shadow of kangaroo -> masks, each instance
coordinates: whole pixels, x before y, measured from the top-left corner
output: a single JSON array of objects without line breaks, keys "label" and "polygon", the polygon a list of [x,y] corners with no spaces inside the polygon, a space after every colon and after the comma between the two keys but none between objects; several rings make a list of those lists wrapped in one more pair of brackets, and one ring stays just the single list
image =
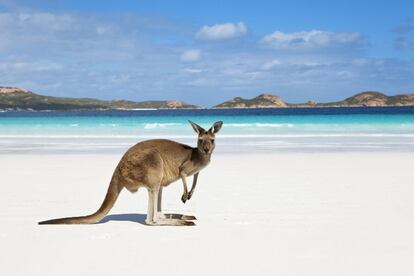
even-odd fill
[{"label": "shadow of kangaroo", "polygon": [[[147,216],[145,222],[149,225],[175,225],[179,226],[190,225],[195,225],[192,221],[196,217],[181,215],[179,217],[161,213],[162,193],[162,189],[177,180],[181,179],[184,187],[184,191],[181,199],[184,203],[191,198],[197,183],[199,172],[209,164],[212,153],[215,147],[215,134],[221,129],[223,122],[218,121],[207,131],[193,122],[189,121],[194,130],[198,135],[198,140],[196,148],[169,140],[163,139],[154,139],[141,142],[130,148],[121,159],[114,172],[105,198],[101,206],[95,213],[85,216],[61,218],[39,222],[39,224],[90,224],[100,222],[108,213],[113,206],[123,188],[125,188],[133,193],[137,192],[140,187],[145,187],[148,191],[148,205]],[[186,177],[193,175],[193,182],[190,192],[187,187]]]}]

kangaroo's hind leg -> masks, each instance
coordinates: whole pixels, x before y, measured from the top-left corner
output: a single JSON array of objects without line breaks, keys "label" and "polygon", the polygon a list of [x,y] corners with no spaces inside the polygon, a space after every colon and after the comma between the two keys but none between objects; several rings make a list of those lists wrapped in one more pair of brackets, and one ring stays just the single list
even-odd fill
[{"label": "kangaroo's hind leg", "polygon": [[159,190],[157,189],[152,190],[148,189],[148,197],[149,195],[148,204],[148,209],[146,223],[149,225],[170,226],[191,226],[195,224],[191,221],[189,221],[178,219],[160,218],[157,213],[158,207],[158,198]]},{"label": "kangaroo's hind leg", "polygon": [[154,217],[155,213],[154,206],[154,202],[155,196],[154,192],[148,189],[148,201],[147,214],[146,221],[145,219],[146,224],[151,225],[155,224]]},{"label": "kangaroo's hind leg", "polygon": [[157,208],[157,212],[160,213],[162,212],[162,193],[163,189],[164,188],[160,187],[158,193]]}]

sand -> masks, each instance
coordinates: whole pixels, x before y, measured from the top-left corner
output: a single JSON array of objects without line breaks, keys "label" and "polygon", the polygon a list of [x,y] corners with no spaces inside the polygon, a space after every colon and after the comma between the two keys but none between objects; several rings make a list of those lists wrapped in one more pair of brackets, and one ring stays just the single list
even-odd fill
[{"label": "sand", "polygon": [[156,227],[144,225],[147,200],[147,191],[141,190],[134,194],[124,191],[104,223],[92,225],[37,225],[37,221],[57,217],[88,214],[96,210],[102,201],[113,170],[120,156],[112,154],[86,155],[74,154],[0,155],[0,212],[0,275],[226,275],[414,275],[413,257],[414,253],[414,155],[401,153],[373,153],[313,153],[216,155],[208,168],[201,172],[197,189],[192,199],[184,205],[180,200],[183,186],[178,181],[164,190],[164,210],[197,215],[197,227]]}]

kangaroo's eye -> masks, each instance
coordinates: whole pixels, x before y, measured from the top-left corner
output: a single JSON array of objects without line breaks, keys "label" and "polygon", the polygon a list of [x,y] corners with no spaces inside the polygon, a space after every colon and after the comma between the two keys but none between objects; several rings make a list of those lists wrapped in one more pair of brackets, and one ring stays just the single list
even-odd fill
[{"label": "kangaroo's eye", "polygon": [[210,141],[213,143],[216,141],[213,139]]}]

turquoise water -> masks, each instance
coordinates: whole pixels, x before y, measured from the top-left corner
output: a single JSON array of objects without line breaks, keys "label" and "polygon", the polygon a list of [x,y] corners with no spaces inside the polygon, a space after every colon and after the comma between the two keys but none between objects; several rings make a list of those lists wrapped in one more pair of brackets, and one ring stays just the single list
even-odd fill
[{"label": "turquoise water", "polygon": [[217,136],[217,152],[250,152],[313,151],[358,151],[373,150],[414,151],[414,109],[406,109],[375,113],[351,110],[353,111],[343,114],[326,114],[327,110],[322,110],[320,115],[314,109],[307,113],[303,109],[299,109],[298,113],[282,114],[274,114],[270,111],[243,112],[239,110],[232,111],[125,111],[115,112],[111,111],[24,113],[16,113],[0,114],[0,153],[15,152],[25,153],[38,152],[122,152],[135,143],[145,139],[156,138],[167,138],[194,145],[196,135],[186,120],[190,119],[206,128],[216,121],[220,120],[224,121],[223,128]]}]

